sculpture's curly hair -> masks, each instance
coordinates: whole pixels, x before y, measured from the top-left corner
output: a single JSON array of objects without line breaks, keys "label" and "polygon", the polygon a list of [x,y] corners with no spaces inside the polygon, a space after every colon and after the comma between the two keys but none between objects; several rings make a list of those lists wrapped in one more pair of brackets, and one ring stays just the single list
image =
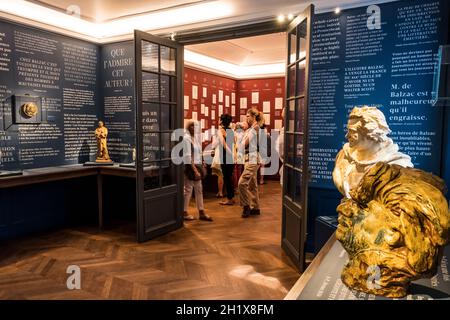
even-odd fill
[{"label": "sculpture's curly hair", "polygon": [[391,132],[385,118],[384,114],[378,109],[374,107],[363,106],[362,108],[354,107],[349,116],[349,120],[359,120],[361,123],[361,128],[366,131],[367,136],[372,140],[379,142],[383,142],[387,140],[387,135]]},{"label": "sculpture's curly hair", "polygon": [[[378,162],[365,174],[358,187],[350,192],[351,198],[343,201],[337,208],[340,215],[337,237],[349,254],[350,259],[342,274],[343,282],[349,286],[366,292],[396,297],[400,297],[406,294],[406,289],[411,281],[435,274],[443,246],[449,242],[450,218],[447,201],[444,195],[446,187],[442,179],[421,170]],[[367,278],[367,266],[378,266],[381,270],[380,289],[368,289],[365,282]]]}]

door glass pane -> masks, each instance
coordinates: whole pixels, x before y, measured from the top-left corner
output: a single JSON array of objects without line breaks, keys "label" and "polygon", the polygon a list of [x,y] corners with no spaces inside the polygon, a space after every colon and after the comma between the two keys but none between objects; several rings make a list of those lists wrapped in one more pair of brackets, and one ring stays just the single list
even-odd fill
[{"label": "door glass pane", "polygon": [[303,137],[300,135],[296,135],[295,138],[295,155],[294,166],[299,169],[302,169],[303,161],[303,140],[302,142]]},{"label": "door glass pane", "polygon": [[296,86],[295,75],[295,65],[294,65],[290,67],[288,73],[288,97],[291,97],[295,96],[296,92],[295,91]]},{"label": "door glass pane", "polygon": [[288,118],[287,121],[287,127],[286,131],[294,131],[295,129],[294,125],[295,121],[295,100],[290,100],[289,103],[289,108],[286,113]]},{"label": "door glass pane", "polygon": [[159,101],[159,89],[158,91],[159,83],[159,78],[158,74],[142,72],[142,99],[144,102],[147,101]]},{"label": "door glass pane", "polygon": [[295,202],[300,205],[303,206],[302,199],[302,185],[303,181],[302,180],[303,176],[302,173],[296,172],[295,173],[295,188],[293,189],[294,191],[294,202]]},{"label": "door glass pane", "polygon": [[177,97],[176,93],[177,87],[177,78],[172,76],[170,78],[170,94],[169,101],[172,102],[177,102]]},{"label": "door glass pane", "polygon": [[175,49],[163,46],[161,46],[161,72],[167,73],[175,75],[176,71],[176,62],[175,64],[176,51]]},{"label": "door glass pane", "polygon": [[304,127],[304,105],[305,99],[303,98],[299,98],[301,99],[297,99],[296,113],[297,117],[296,121],[295,132],[298,132],[303,133]]},{"label": "door glass pane", "polygon": [[142,41],[142,69],[148,71],[159,72],[158,55],[158,45],[156,44],[145,41]]},{"label": "door glass pane", "polygon": [[289,52],[289,64],[297,60],[297,40],[296,29],[294,29],[289,35],[289,47],[290,45]]},{"label": "door glass pane", "polygon": [[172,144],[170,138],[171,140],[171,133],[162,133],[161,136],[161,159],[170,159],[171,157],[171,149]]},{"label": "door glass pane", "polygon": [[172,162],[170,161],[162,161],[161,164],[161,172],[162,176],[161,178],[162,186],[166,186],[171,185],[176,183],[176,171],[174,166]]},{"label": "door glass pane", "polygon": [[294,192],[296,185],[294,170],[285,167],[286,173],[286,183],[287,181],[286,190],[286,195],[292,199],[294,199]]},{"label": "door glass pane", "polygon": [[295,150],[294,135],[292,134],[287,134],[286,136],[287,148],[287,152],[286,163],[293,165],[294,161]]},{"label": "door glass pane", "polygon": [[159,166],[159,162],[153,162],[151,163],[146,163],[144,166],[144,190],[146,190],[155,189],[160,187]]},{"label": "door glass pane", "polygon": [[302,32],[300,32],[299,44],[300,48],[299,55],[299,59],[302,59],[306,57],[306,41],[305,34],[302,34]]},{"label": "door glass pane", "polygon": [[176,102],[176,78],[171,76],[161,75],[161,101],[166,102]]},{"label": "door glass pane", "polygon": [[158,104],[150,103],[143,103],[142,118],[142,126],[143,132],[150,132],[159,131],[159,125],[160,121],[159,118],[159,106]]},{"label": "door glass pane", "polygon": [[157,133],[144,133],[143,136],[143,157],[144,161],[150,161],[159,160],[159,134]]},{"label": "door glass pane", "polygon": [[297,73],[297,88],[296,95],[304,95],[305,93],[305,64],[306,60],[303,60],[297,64],[298,68]]},{"label": "door glass pane", "polygon": [[164,131],[176,129],[174,127],[174,118],[173,120],[174,110],[175,106],[165,104],[161,104],[161,130]]}]

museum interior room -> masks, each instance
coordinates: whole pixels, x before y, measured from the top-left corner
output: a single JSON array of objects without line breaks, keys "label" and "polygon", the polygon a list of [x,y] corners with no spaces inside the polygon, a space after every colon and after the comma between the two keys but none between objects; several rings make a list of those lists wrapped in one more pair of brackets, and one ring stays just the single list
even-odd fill
[{"label": "museum interior room", "polygon": [[450,75],[449,0],[277,0],[172,0],[168,1],[68,0],[0,0],[0,300],[324,300],[449,299],[450,218],[447,188],[450,183]]}]

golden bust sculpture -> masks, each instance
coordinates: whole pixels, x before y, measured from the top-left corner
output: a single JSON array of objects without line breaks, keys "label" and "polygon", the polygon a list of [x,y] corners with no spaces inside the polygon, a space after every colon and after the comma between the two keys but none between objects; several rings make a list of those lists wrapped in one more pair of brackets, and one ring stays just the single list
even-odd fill
[{"label": "golden bust sculpture", "polygon": [[446,189],[445,183],[439,178],[429,173],[412,168],[410,157],[400,152],[397,145],[387,136],[390,131],[382,112],[373,107],[354,108],[349,117],[347,137],[348,141],[337,155],[333,178],[335,185],[344,197],[337,209],[339,226],[335,235],[349,255],[349,260],[343,270],[341,277],[344,284],[351,288],[368,293],[390,297],[402,297],[406,295],[410,282],[419,278],[432,276],[436,271],[442,248],[449,241],[450,217],[447,200],[444,196]]},{"label": "golden bust sculpture", "polygon": [[111,162],[108,151],[107,146],[107,141],[106,139],[108,134],[108,130],[107,129],[102,121],[98,121],[98,126],[95,131],[95,135],[97,142],[97,153],[96,162]]},{"label": "golden bust sculpture", "polygon": [[22,113],[28,118],[30,118],[38,114],[38,109],[37,105],[33,102],[29,102],[22,105],[21,108]]},{"label": "golden bust sculpture", "polygon": [[345,198],[338,207],[339,223],[336,236],[348,253],[349,259],[341,274],[342,281],[350,288],[369,293],[395,298],[404,297],[407,293],[410,282],[425,277],[431,277],[436,273],[443,247],[449,242],[450,216],[446,199],[443,194],[446,190],[445,184],[440,178],[420,170],[379,162],[366,173],[357,188],[350,193],[351,199]]}]

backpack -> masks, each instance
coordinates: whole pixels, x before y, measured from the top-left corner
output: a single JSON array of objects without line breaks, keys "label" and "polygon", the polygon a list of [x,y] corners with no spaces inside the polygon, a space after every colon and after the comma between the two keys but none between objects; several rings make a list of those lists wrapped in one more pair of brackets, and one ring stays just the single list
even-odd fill
[{"label": "backpack", "polygon": [[[261,129],[260,132],[261,132],[260,141],[262,143],[266,142],[265,143],[264,145],[261,145],[262,155],[268,158],[272,157],[271,156],[271,137],[269,133],[265,129]],[[263,140],[266,139],[266,141]]]}]

